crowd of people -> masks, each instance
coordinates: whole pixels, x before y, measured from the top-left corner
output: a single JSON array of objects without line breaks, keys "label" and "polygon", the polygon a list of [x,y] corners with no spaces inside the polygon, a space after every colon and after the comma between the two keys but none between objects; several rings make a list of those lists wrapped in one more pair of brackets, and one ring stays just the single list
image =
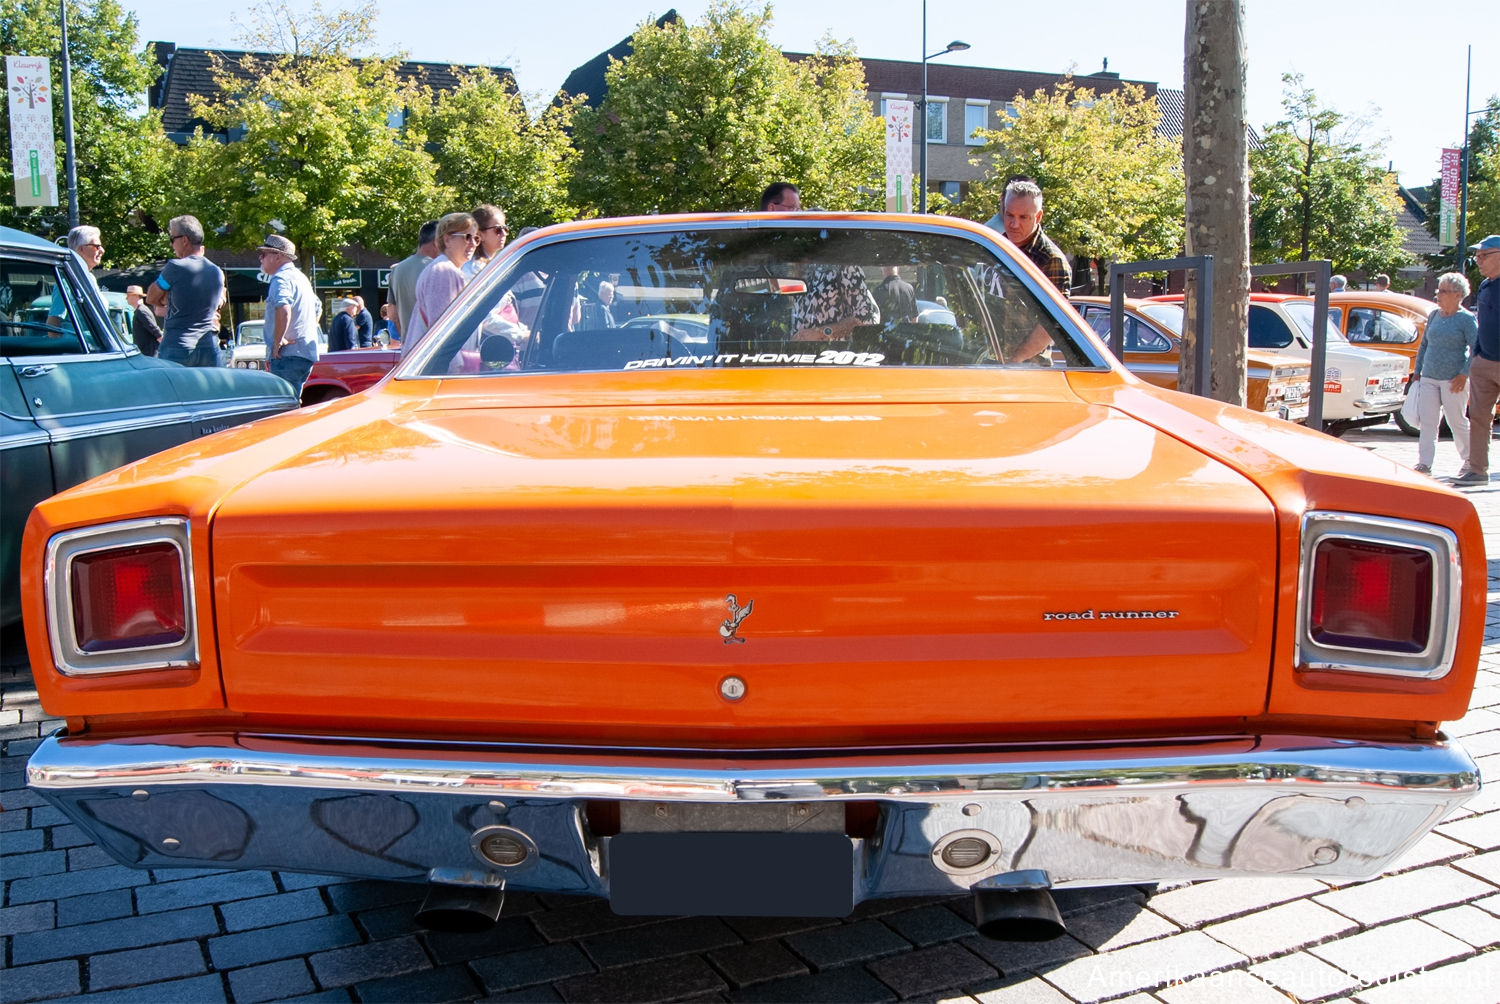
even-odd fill
[{"label": "crowd of people", "polygon": [[[1469,248],[1483,278],[1472,312],[1462,307],[1470,292],[1469,280],[1459,271],[1442,275],[1423,341],[1415,358],[1411,388],[1420,431],[1418,471],[1431,473],[1439,425],[1446,418],[1462,463],[1456,484],[1483,484],[1489,481],[1490,422],[1469,421],[1468,416],[1492,414],[1500,394],[1500,235],[1491,235]],[[174,256],[148,286],[129,285],[124,293],[132,309],[132,339],[142,353],[187,366],[221,365],[220,312],[227,300],[224,272],[204,255],[204,228],[195,217],[183,214],[168,221],[168,236]],[[403,356],[411,352],[468,282],[500,254],[510,234],[503,209],[483,203],[469,212],[452,212],[419,228],[414,252],[390,269],[388,302],[380,308],[386,340],[399,337]],[[297,246],[282,234],[271,234],[257,250],[262,273],[270,278],[266,299],[268,369],[300,390],[319,354],[321,302],[297,262]],[[872,291],[857,268],[812,267],[807,272],[805,293],[797,299],[793,318],[794,340],[829,340],[858,324],[915,317],[915,292],[894,267],[885,268],[884,281]],[[1032,178],[1010,178],[1001,205],[1004,237],[1040,269],[1066,297],[1072,289],[1069,259],[1043,229],[1045,196]],[[378,346],[382,337],[362,296],[335,299],[328,341],[329,351]],[[91,282],[105,252],[96,226],[77,226],[66,239]],[[798,186],[778,181],[762,191],[761,212],[796,212],[802,209]],[[1010,354],[1011,360],[1044,360],[1052,340],[1040,324]],[[599,324],[613,326],[614,283],[604,281],[597,290]],[[1333,275],[1330,290],[1346,289],[1346,277]],[[1376,291],[1389,290],[1388,275],[1375,276]],[[516,317],[496,319],[502,328]]]}]

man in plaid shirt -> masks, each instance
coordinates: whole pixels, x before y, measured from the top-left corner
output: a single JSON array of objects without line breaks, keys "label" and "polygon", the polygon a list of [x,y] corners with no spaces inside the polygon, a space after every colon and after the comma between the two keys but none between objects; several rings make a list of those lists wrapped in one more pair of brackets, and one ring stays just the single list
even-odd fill
[{"label": "man in plaid shirt", "polygon": [[[1013,179],[1006,186],[1002,207],[1005,236],[1041,269],[1066,297],[1071,291],[1071,270],[1067,258],[1056,244],[1040,229],[1043,216],[1043,195],[1036,183],[1028,179]],[[1015,354],[1015,361],[1026,360],[1046,352],[1052,341],[1039,324]],[[1049,365],[1051,360],[1044,356],[1038,362]]]},{"label": "man in plaid shirt", "polygon": [[1024,179],[1010,181],[1006,187],[1003,199],[1003,219],[1005,236],[1039,267],[1066,297],[1071,291],[1071,271],[1067,258],[1056,244],[1040,229],[1044,213],[1042,192],[1034,182]]}]

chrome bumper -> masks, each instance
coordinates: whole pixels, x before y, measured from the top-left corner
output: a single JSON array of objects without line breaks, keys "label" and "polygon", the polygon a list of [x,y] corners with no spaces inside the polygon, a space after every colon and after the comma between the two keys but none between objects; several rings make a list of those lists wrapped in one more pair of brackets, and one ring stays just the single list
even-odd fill
[{"label": "chrome bumper", "polygon": [[[813,752],[801,757],[595,751],[228,734],[103,741],[56,735],[44,741],[28,763],[28,782],[125,864],[147,868],[175,866],[281,869],[388,879],[456,881],[608,896],[611,837],[591,830],[584,803],[619,803],[624,830],[737,832],[843,828],[844,810],[852,803],[874,803],[880,812],[872,830],[848,838],[853,848],[855,900],[962,892],[986,876],[1022,869],[1045,869],[1058,886],[1286,874],[1347,878],[1376,874],[1479,788],[1477,767],[1460,746],[1447,742],[1378,743],[1295,736],[1234,737],[1065,746],[1012,746],[946,753],[887,751]],[[479,850],[484,833],[520,834],[534,849],[519,866],[493,865]],[[984,862],[956,870],[941,854],[955,834],[977,836],[993,850]]]}]

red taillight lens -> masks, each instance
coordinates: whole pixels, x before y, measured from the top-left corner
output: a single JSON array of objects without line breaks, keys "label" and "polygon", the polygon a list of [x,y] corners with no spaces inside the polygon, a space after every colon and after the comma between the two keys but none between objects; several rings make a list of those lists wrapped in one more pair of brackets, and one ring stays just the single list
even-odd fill
[{"label": "red taillight lens", "polygon": [[84,652],[100,652],[180,643],[185,639],[187,617],[183,586],[183,565],[181,552],[174,544],[164,542],[78,555],[71,562],[73,620],[77,647]]},{"label": "red taillight lens", "polygon": [[1433,555],[1425,550],[1348,539],[1330,538],[1315,545],[1309,628],[1310,638],[1319,645],[1401,653],[1419,653],[1426,649],[1431,638],[1434,577]]}]

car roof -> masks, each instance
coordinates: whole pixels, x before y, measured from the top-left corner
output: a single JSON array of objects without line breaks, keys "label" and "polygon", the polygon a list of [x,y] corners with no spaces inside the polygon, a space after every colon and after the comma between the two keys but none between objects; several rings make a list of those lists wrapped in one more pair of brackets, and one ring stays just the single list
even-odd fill
[{"label": "car roof", "polygon": [[64,250],[62,247],[39,237],[8,227],[0,227],[0,246],[5,246],[30,250],[44,250],[56,254]]},{"label": "car roof", "polygon": [[1437,307],[1436,303],[1417,296],[1401,293],[1372,291],[1346,291],[1329,294],[1329,304],[1357,304],[1389,308],[1424,317]]}]

